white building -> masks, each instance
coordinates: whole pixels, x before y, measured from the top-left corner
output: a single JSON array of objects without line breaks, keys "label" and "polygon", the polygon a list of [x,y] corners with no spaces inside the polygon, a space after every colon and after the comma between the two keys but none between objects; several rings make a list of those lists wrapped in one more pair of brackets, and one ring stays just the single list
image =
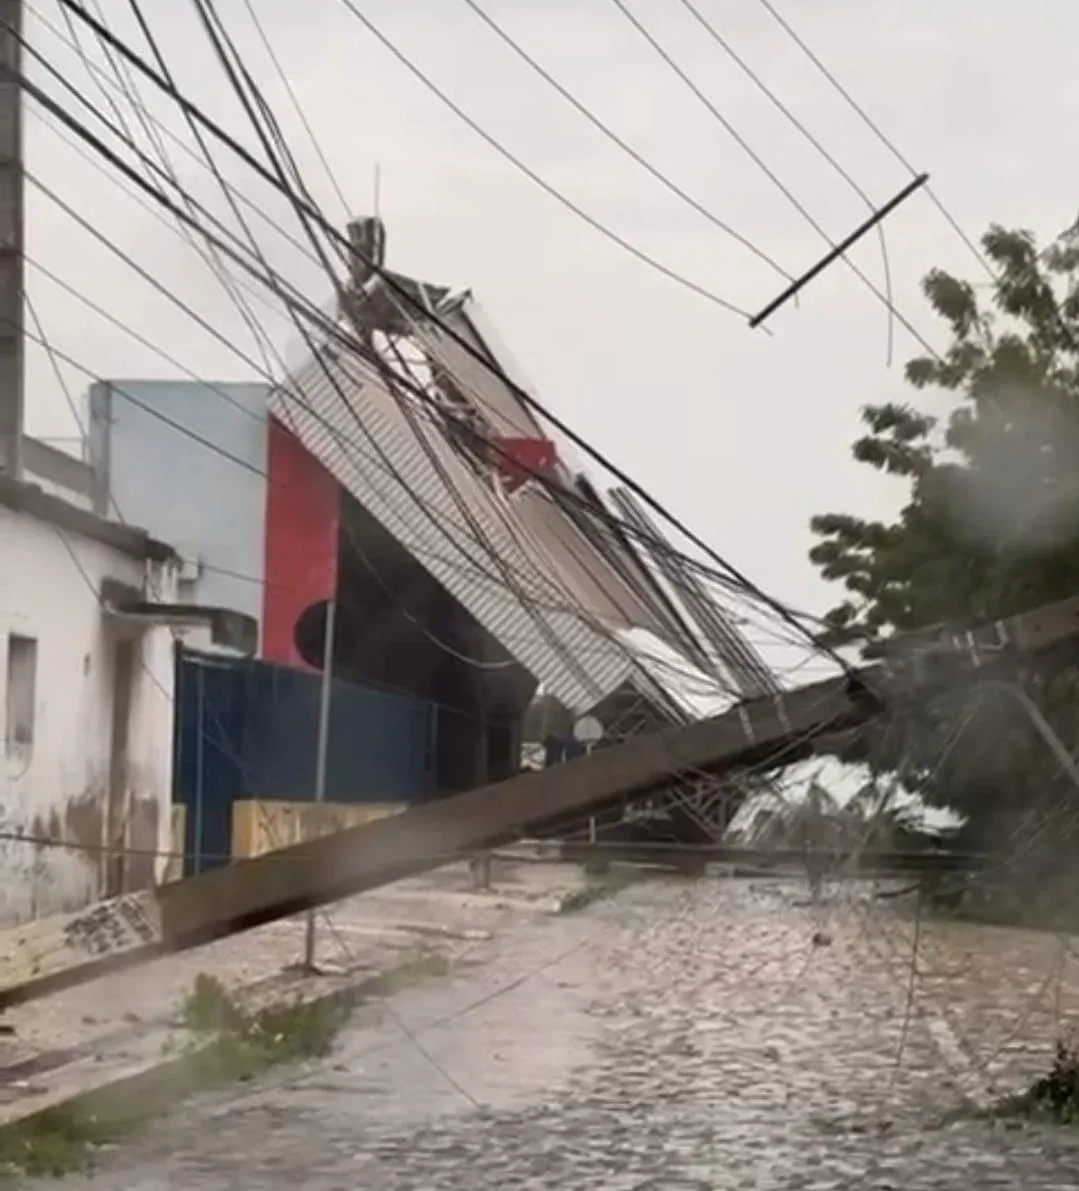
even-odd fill
[{"label": "white building", "polygon": [[173,635],[185,611],[173,603],[178,563],[174,549],[138,530],[104,520],[33,485],[0,475],[0,786],[0,922],[11,923],[84,905],[97,897],[161,880],[166,863],[154,855],[169,852],[173,748]]}]

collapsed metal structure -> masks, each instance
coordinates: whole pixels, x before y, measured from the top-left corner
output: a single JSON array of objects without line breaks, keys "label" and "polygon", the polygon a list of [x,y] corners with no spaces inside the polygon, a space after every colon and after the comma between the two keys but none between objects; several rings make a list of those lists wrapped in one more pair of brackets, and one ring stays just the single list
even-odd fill
[{"label": "collapsed metal structure", "polygon": [[780,694],[744,701],[720,716],[667,731],[641,736],[551,769],[526,773],[385,819],[264,855],[175,883],[118,897],[80,912],[19,927],[0,956],[0,1006],[14,1004],[168,952],[192,947],[442,865],[448,861],[667,786],[688,770],[718,775],[754,765],[784,766],[828,747],[827,741],[868,723],[909,701],[920,701],[954,683],[1079,642],[1079,597],[981,628],[923,634],[909,652],[894,650],[888,661]]}]

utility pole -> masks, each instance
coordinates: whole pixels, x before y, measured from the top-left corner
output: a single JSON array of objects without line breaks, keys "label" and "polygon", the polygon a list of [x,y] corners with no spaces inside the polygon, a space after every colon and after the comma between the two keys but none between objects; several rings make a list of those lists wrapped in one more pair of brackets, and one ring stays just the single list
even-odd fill
[{"label": "utility pole", "polygon": [[[315,802],[320,803],[325,801],[330,712],[331,707],[337,602],[333,595],[326,605],[326,610],[316,749]],[[316,911],[313,907],[307,911],[306,919],[303,970],[309,974],[315,974],[317,970],[315,963],[316,935]]]},{"label": "utility pole", "polygon": [[17,480],[22,476],[22,446],[24,413],[23,324],[24,274],[23,244],[24,234],[22,129],[22,0],[0,0],[0,33],[3,71],[0,75],[0,472]]}]

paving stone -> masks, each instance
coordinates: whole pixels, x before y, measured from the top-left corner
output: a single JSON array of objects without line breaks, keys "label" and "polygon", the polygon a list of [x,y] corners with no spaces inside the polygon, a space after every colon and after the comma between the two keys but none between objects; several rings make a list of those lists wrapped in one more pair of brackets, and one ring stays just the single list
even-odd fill
[{"label": "paving stone", "polygon": [[[779,882],[705,881],[640,884],[570,917],[533,920],[469,945],[475,965],[448,982],[408,989],[349,1028],[332,1058],[189,1106],[142,1138],[106,1156],[98,1173],[64,1181],[67,1191],[224,1188],[393,1191],[681,1191],[834,1191],[851,1188],[933,1191],[1004,1188],[1044,1191],[1079,1187],[1079,1136],[1066,1131],[994,1128],[971,1120],[945,1125],[944,1116],[987,1079],[983,1061],[1007,1039],[1019,1045],[998,1063],[995,1079],[1015,1082],[1044,1067],[1054,1032],[1079,1005],[1079,979],[1063,963],[1050,1014],[1032,1012],[1060,942],[1017,932],[979,932],[936,923],[919,924],[919,964],[911,976],[913,924],[867,899],[867,886],[844,887],[821,905],[806,905],[804,890]],[[818,932],[827,932],[831,946],[813,945]]]}]

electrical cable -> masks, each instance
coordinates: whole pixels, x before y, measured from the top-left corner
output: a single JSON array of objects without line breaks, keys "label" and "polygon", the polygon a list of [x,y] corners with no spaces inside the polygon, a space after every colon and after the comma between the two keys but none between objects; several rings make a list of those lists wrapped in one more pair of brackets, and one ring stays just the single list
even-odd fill
[{"label": "electrical cable", "polygon": [[[173,293],[129,258],[120,253],[122,259],[165,296],[179,305],[189,317],[195,318],[205,330],[238,354],[252,367],[259,370],[256,362],[245,356],[206,320],[197,315],[189,307],[185,307]],[[116,246],[80,216],[56,194],[31,175],[28,179],[44,191],[73,218],[77,219],[83,227],[113,251],[119,252]],[[647,537],[643,539],[646,543],[668,551],[674,550],[669,543],[661,543]],[[701,564],[687,556],[682,556],[687,564],[699,569]],[[624,528],[637,536],[642,536],[633,527],[626,525]],[[350,440],[349,444],[354,450],[357,446],[355,440]],[[293,389],[293,395],[298,401],[303,401]],[[723,576],[711,576],[723,580]],[[305,407],[312,412],[309,404]],[[271,382],[276,383],[271,376]]]},{"label": "electrical cable", "polygon": [[[264,361],[268,364],[267,345],[269,341],[257,319],[237,287],[235,279],[228,273],[213,246],[206,241],[204,248],[198,244],[189,225],[177,223],[178,228],[210,272],[218,281],[227,298],[232,302],[251,335]],[[129,64],[125,61],[118,62],[113,59],[111,47],[98,36],[121,90],[129,102],[175,191],[184,193],[177,172],[154,122],[141,98]],[[140,21],[140,27],[152,51],[156,53],[156,47],[144,22]],[[106,24],[97,0],[93,0],[96,13],[102,25]],[[203,162],[195,156],[213,172],[212,161]],[[141,13],[134,8],[136,18],[141,18]],[[200,144],[205,156],[207,147]],[[64,15],[69,18],[68,12],[64,9]]]},{"label": "electrical cable", "polygon": [[[425,437],[413,423],[413,431],[427,452],[429,459],[438,472],[461,513],[468,521],[474,537],[482,541],[486,540],[482,529],[448,477]],[[239,84],[235,73],[228,64],[224,50],[216,35],[212,34],[219,59],[225,66],[234,90],[240,97],[262,141],[264,150],[269,158],[273,159],[273,152],[261,130],[249,104],[240,92]],[[210,14],[216,21],[220,33],[234,56],[238,60],[236,50],[228,41],[228,35],[220,26],[220,22],[209,0],[194,0],[203,16],[204,26],[210,31]],[[536,623],[542,634],[573,668],[577,669],[575,660],[567,654],[565,648],[543,619],[536,617]],[[408,411],[396,393],[392,377],[387,369],[380,368],[383,384],[395,397],[403,410]],[[244,71],[245,82],[258,99],[258,91],[249,75]],[[501,561],[500,553],[491,547],[488,552],[497,566]],[[287,188],[287,183],[278,165],[277,169],[283,188]],[[523,592],[517,591],[518,602],[524,604]],[[265,116],[268,111],[268,106],[262,101],[261,106]],[[302,211],[297,206],[297,215],[304,223]],[[523,551],[523,557],[529,558],[528,551]],[[331,281],[337,282],[331,273]],[[602,631],[601,626],[596,626],[598,631]],[[587,677],[582,672],[579,677]],[[506,579],[510,574],[507,569]],[[299,173],[294,169],[294,175]]]},{"label": "electrical cable", "polygon": [[[863,201],[870,213],[875,212],[877,205],[851,174],[792,111],[783,102],[748,64],[692,0],[680,0],[683,6],[702,29],[742,71],[773,105],[814,148],[818,153]],[[881,250],[884,290],[888,303],[886,366],[891,366],[894,349],[894,329],[893,290],[890,261],[885,230],[882,222],[876,226]]]},{"label": "electrical cable", "polygon": [[607,124],[597,116],[556,78],[510,34],[475,0],[462,0],[488,28],[522,60],[554,89],[597,130],[644,169],[671,193],[721,231],[731,237],[787,280],[795,280],[791,274],[744,236],[736,231],[654,165]]},{"label": "electrical cable", "polygon": [[263,46],[269,57],[307,136],[339,201],[346,218],[351,218],[351,209],[323,148],[303,110],[293,87],[277,56],[269,39],[252,0],[244,0],[244,4],[256,29]]},{"label": "electrical cable", "polygon": [[[442,327],[447,334],[511,389],[520,400],[539,414],[614,475],[659,515],[675,527],[742,586],[787,621],[795,631],[808,638],[814,648],[821,648],[850,676],[850,666],[836,651],[819,645],[815,637],[789,608],[757,588],[667,510],[638,484],[500,370],[492,368],[491,362],[449,328]],[[226,144],[265,179],[275,184],[274,176],[233,138],[210,120],[127,46],[113,37],[116,48],[196,119]],[[401,286],[376,262],[368,262],[386,286],[424,314],[418,299]],[[74,10],[81,20],[93,25],[93,19],[72,0],[57,0],[61,4]],[[324,230],[352,249],[340,234],[322,220]],[[318,211],[308,210],[311,216],[322,219]]]},{"label": "electrical cable", "polygon": [[[918,172],[897,146],[883,131],[803,39],[779,12],[770,0],[758,0],[761,5],[807,57],[881,143],[912,176],[916,177]],[[995,280],[995,274],[982,252],[945,206],[931,187],[925,186],[925,192],[944,218],[990,276]]]},{"label": "electrical cable", "polygon": [[[224,180],[234,198],[252,214],[258,217],[312,263],[320,264],[318,259],[307,246],[240,190]],[[169,141],[192,162],[213,176],[214,171],[203,158],[142,104],[142,113],[159,138]],[[154,210],[155,216],[175,231],[180,229],[140,197],[124,187],[116,177],[104,170],[102,163],[91,157],[83,147],[74,143],[52,123],[46,121],[49,127],[97,170],[104,172],[118,187],[148,210]],[[31,4],[25,3],[26,10],[62,44],[77,51],[78,46]],[[98,82],[106,84],[121,91],[121,83],[109,76],[95,63],[88,59],[85,63],[86,68]],[[25,40],[22,46],[36,56],[41,53]],[[185,228],[179,232],[189,244]],[[42,54],[39,60],[46,64],[49,60]],[[43,114],[34,112],[43,119]]]},{"label": "electrical cable", "polygon": [[[543,191],[605,238],[645,265],[722,309],[749,318],[748,312],[674,270],[608,227],[546,180],[487,131],[410,61],[351,0],[340,0],[346,7],[390,53],[447,106],[482,139]],[[75,0],[58,0],[62,3],[71,4]]]},{"label": "electrical cable", "polygon": [[[283,192],[290,197],[298,218],[315,250],[323,260],[323,267],[335,289],[342,293],[342,288],[316,238],[303,208],[295,199],[284,170],[275,154],[272,139],[281,140],[272,117],[254,82],[244,68],[227,32],[221,25],[211,0],[193,0],[216,54],[260,141]],[[507,585],[513,585],[512,572],[498,550],[494,548],[476,517],[433,455],[425,438],[412,424],[413,432],[439,473],[446,490],[464,518],[473,537],[485,550]],[[555,632],[544,616],[522,598],[523,592],[514,592],[518,602],[530,615],[540,634],[586,689],[591,679]],[[334,385],[340,399],[364,430],[362,420],[344,397],[331,368],[318,351],[303,325],[296,319],[296,325],[325,376]],[[408,418],[410,412],[400,399],[386,368],[380,368],[377,358],[368,360],[379,371],[383,384]],[[291,170],[309,209],[314,206],[290,157],[285,151]],[[269,133],[260,124],[252,98],[271,125]],[[246,94],[241,83],[241,76],[250,94]]]},{"label": "electrical cable", "polygon": [[[232,463],[264,479],[268,478],[262,468],[231,452],[157,410],[120,385],[113,385],[115,391],[138,409]],[[85,304],[96,313],[186,372],[181,363],[106,311],[50,270],[28,255],[27,264]],[[434,644],[458,660],[480,669],[498,669],[512,663],[491,663],[465,656],[435,636],[406,610],[402,609],[407,619],[413,622]],[[59,358],[89,375],[93,373],[52,345],[43,335],[29,337],[44,346],[63,385],[74,416],[78,419],[73,400],[59,370]],[[257,419],[258,414],[238,402],[220,387],[189,373],[194,380],[245,416]],[[392,594],[385,582],[372,567],[353,535],[348,533],[349,544],[388,594]],[[260,585],[268,581],[224,568],[206,567]],[[659,656],[652,659],[656,665],[678,671],[680,667]],[[699,680],[700,675],[686,667],[681,677]],[[572,611],[572,605],[550,605],[551,610]],[[500,638],[504,643],[511,643],[512,637],[504,632]],[[633,650],[633,660],[639,662],[639,650]]]},{"label": "electrical cable", "polygon": [[[833,251],[837,243],[792,191],[767,164],[713,102],[627,5],[624,0],[609,0],[681,80],[707,110],[712,115]],[[889,295],[883,292],[847,255],[840,257],[848,267],[925,350],[937,358],[938,353],[916,327],[896,308]]]},{"label": "electrical cable", "polygon": [[[179,360],[165,352],[156,344],[136,332],[36,260],[30,259],[29,263],[46,277],[69,293],[95,313],[111,322],[191,377],[243,415],[258,420],[259,415],[234,399],[223,389],[202,379],[196,374],[183,366]],[[187,427],[170,419],[129,392],[122,386],[115,386],[118,392],[138,408],[166,425],[233,463],[265,478],[265,473],[247,460],[235,456],[215,443]],[[44,187],[34,175],[28,175],[28,181],[42,189],[50,198],[94,235],[101,236],[97,229],[83,223],[81,217],[53,192]],[[136,270],[152,285],[160,288],[160,283],[151,275],[145,273],[138,264],[127,257],[108,240],[105,244],[120,254],[125,263]],[[178,302],[182,311],[201,325],[206,325],[195,312],[181,303],[167,290],[162,291]],[[93,373],[73,359],[68,359],[71,364],[93,377]],[[354,441],[349,444],[355,450],[363,450]],[[56,355],[55,348],[51,354],[55,365]],[[249,361],[253,367],[258,367],[253,361]]]}]

